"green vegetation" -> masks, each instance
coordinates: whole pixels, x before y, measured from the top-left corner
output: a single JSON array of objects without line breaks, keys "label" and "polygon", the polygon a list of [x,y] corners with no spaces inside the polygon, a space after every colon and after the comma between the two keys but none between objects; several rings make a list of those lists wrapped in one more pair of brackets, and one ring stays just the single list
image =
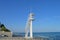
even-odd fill
[{"label": "green vegetation", "polygon": [[5,27],[4,24],[0,24],[0,31],[10,32],[10,30]]}]

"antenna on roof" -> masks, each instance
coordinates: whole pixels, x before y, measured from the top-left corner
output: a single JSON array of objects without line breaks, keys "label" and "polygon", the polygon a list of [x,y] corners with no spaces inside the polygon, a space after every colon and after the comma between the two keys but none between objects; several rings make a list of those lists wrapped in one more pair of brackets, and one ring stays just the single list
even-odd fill
[{"label": "antenna on roof", "polygon": [[30,9],[30,13],[32,13],[32,6]]}]

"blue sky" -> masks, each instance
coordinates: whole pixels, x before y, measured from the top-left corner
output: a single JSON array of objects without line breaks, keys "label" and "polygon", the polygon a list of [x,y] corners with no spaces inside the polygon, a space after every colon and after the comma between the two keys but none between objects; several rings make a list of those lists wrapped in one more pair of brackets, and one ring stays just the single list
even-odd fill
[{"label": "blue sky", "polygon": [[0,0],[0,22],[4,24],[5,24],[5,26],[13,32],[24,32],[26,25],[26,21],[27,23],[28,16],[30,12],[33,12],[35,16],[34,15],[35,20],[33,22],[33,32],[60,32],[60,0]]}]

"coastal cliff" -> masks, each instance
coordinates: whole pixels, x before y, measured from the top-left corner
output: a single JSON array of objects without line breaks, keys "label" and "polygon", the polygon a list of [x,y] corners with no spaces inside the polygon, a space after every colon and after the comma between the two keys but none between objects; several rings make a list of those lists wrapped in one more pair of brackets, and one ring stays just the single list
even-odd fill
[{"label": "coastal cliff", "polygon": [[0,23],[0,36],[3,37],[12,37],[12,32],[10,30],[5,27],[5,25]]},{"label": "coastal cliff", "polygon": [[10,30],[5,27],[5,25],[0,23],[0,31],[8,32],[12,32]]}]

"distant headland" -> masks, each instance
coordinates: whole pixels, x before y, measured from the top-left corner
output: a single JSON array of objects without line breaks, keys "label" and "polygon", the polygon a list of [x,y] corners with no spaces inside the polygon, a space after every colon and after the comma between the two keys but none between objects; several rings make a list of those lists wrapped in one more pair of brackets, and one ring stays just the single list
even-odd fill
[{"label": "distant headland", "polygon": [[0,23],[0,31],[8,32],[12,32],[10,30],[6,28],[4,24]]}]

